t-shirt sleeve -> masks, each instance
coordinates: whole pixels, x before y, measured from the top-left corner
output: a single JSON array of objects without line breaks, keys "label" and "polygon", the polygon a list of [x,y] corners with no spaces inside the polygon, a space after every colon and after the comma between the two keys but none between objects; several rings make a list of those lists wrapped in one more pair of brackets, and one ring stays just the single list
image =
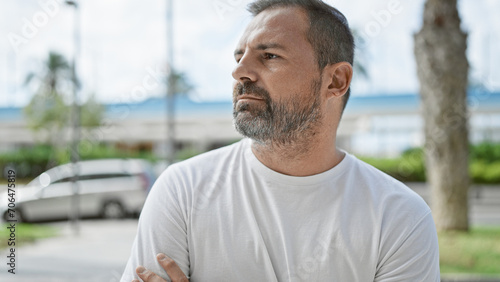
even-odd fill
[{"label": "t-shirt sleeve", "polygon": [[180,188],[178,184],[175,180],[175,175],[172,169],[167,169],[159,178],[153,186],[148,196],[140,216],[138,226],[138,231],[132,247],[131,254],[120,282],[129,282],[138,277],[135,271],[136,267],[140,265],[154,272],[168,281],[170,281],[165,271],[159,264],[156,259],[156,255],[161,252],[172,258],[186,275],[189,279],[189,253],[187,239],[187,227],[185,217],[185,210],[180,197]]},{"label": "t-shirt sleeve", "polygon": [[408,235],[394,240],[391,250],[379,264],[374,281],[381,282],[404,281],[440,281],[439,258],[439,250],[436,229],[430,211],[420,219]]}]

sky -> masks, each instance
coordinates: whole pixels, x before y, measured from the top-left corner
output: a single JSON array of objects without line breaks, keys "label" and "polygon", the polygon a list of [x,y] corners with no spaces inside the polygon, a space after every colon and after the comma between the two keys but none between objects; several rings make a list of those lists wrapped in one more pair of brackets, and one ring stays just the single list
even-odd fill
[{"label": "sky", "polygon": [[[141,1],[119,0],[80,0],[81,26],[81,50],[78,59],[78,71],[83,87],[80,93],[84,99],[93,93],[103,103],[138,102],[144,99],[164,95],[165,88],[161,81],[167,62],[167,0],[145,0]],[[240,0],[173,0],[174,57],[173,64],[176,69],[185,73],[194,88],[190,96],[193,100],[231,100],[231,72],[235,65],[233,51],[245,27],[252,18],[245,8],[250,1]],[[324,1],[336,7],[345,14],[351,27],[363,36],[364,42],[357,51],[358,57],[368,71],[368,78],[356,76],[353,84],[352,95],[418,93],[418,82],[413,52],[413,34],[420,29],[424,0],[329,0]],[[72,61],[74,50],[74,9],[60,0],[0,0],[0,107],[23,106],[28,103],[34,92],[34,85],[28,87],[24,83],[25,77],[31,72],[39,72],[50,51],[56,51]],[[468,52],[472,77],[492,91],[500,90],[500,40],[500,19],[496,15],[500,10],[500,0],[459,0],[459,9],[464,29],[469,33]]]}]

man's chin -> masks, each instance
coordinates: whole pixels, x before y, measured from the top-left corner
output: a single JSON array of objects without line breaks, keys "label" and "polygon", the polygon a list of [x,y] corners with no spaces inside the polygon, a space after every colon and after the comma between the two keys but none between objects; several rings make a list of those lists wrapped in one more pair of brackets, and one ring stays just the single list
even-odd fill
[{"label": "man's chin", "polygon": [[247,137],[250,137],[254,134],[252,133],[258,131],[257,127],[261,126],[259,118],[254,116],[253,114],[248,111],[240,111],[235,114],[233,122],[238,132]]},{"label": "man's chin", "polygon": [[239,111],[235,112],[233,116],[235,124],[240,126],[241,127],[245,127],[249,124],[255,123],[255,119],[256,119],[255,115],[251,113],[251,112],[247,110],[242,110],[244,111]]},{"label": "man's chin", "polygon": [[246,108],[242,109],[236,109],[236,110],[233,115],[235,119],[240,119],[248,122],[252,122],[252,119],[254,119],[258,118],[259,114],[259,112],[249,108]]}]

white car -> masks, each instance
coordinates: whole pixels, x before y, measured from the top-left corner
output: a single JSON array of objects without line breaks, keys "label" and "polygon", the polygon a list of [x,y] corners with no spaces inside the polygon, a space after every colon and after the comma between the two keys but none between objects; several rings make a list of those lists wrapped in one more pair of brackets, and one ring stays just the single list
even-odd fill
[{"label": "white car", "polygon": [[[149,190],[155,179],[152,167],[147,161],[136,159],[106,159],[100,160],[81,161],[77,164],[78,176],[77,187],[78,195],[75,199],[74,192],[73,180],[74,171],[71,163],[58,166],[48,170],[40,175],[23,188],[16,189],[15,218],[19,221],[40,221],[55,220],[71,218],[72,213],[75,206],[79,206],[79,217],[86,217],[122,218],[128,215],[140,213]],[[4,220],[13,219],[11,211],[7,210],[8,203],[7,194],[0,197],[0,211],[3,216]]]}]

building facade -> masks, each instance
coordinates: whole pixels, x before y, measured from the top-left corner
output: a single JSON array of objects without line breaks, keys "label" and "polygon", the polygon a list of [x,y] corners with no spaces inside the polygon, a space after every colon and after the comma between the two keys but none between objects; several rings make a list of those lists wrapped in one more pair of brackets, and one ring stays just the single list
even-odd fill
[{"label": "building facade", "polygon": [[[358,97],[352,96],[343,115],[338,134],[338,146],[355,154],[367,156],[395,156],[407,149],[422,146],[424,141],[420,97],[415,94],[383,95]],[[151,151],[161,157],[165,155],[165,142],[167,136],[165,99],[151,98],[140,103],[128,104],[114,104],[106,105],[106,114],[101,127],[82,132],[82,138],[93,144],[107,144],[121,148]],[[234,129],[232,119],[232,105],[231,101],[213,102],[195,102],[184,96],[176,99],[176,149],[190,148],[201,152],[231,143],[242,138]],[[471,91],[469,95],[469,112],[464,114],[469,116],[471,143],[478,143],[483,141],[500,142],[500,93],[477,92]],[[17,148],[31,146],[45,138],[44,133],[35,134],[26,127],[21,108],[0,108],[0,152],[10,151]],[[68,129],[64,138],[67,143],[70,139],[70,130]]]}]

